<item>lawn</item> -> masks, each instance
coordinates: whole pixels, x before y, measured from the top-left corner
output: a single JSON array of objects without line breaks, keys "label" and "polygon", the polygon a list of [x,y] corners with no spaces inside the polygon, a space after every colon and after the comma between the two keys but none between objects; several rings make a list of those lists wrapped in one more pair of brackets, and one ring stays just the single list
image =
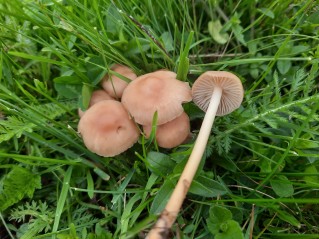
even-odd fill
[{"label": "lawn", "polygon": [[164,208],[192,151],[205,114],[193,101],[183,103],[183,108],[190,120],[190,134],[187,141],[173,148],[162,148],[155,139],[156,123],[161,115],[154,113],[151,137],[140,134],[137,142],[129,149],[115,156],[101,156],[89,150],[84,143],[78,128],[79,120],[78,109],[87,110],[92,92],[99,89],[105,76],[113,74],[125,81],[131,81],[115,72],[114,63],[128,66],[139,76],[163,69],[175,72],[179,81],[192,87],[196,79],[206,71],[228,71],[237,76],[242,83],[245,93],[240,107],[227,115],[216,118],[196,174],[185,200],[167,238],[256,239],[260,238],[303,239],[319,238],[319,93],[319,2],[315,0],[272,0],[268,1],[248,0],[235,1],[231,0],[118,0],[0,0],[0,208],[0,239],[30,238],[77,239],[145,238]]}]

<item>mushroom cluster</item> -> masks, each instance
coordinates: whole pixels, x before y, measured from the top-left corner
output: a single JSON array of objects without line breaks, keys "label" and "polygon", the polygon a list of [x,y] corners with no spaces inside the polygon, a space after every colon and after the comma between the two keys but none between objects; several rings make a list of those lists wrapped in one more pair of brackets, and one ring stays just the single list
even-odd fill
[{"label": "mushroom cluster", "polygon": [[130,83],[124,91],[122,97],[122,103],[138,124],[142,125],[146,138],[148,138],[151,131],[154,114],[157,112],[157,122],[156,139],[159,146],[165,148],[173,148],[183,143],[188,137],[190,133],[190,124],[189,119],[182,106],[183,103],[190,102],[192,98],[190,86],[185,82],[180,81],[176,79],[176,73],[165,70],[160,70],[137,77],[134,81]]},{"label": "mushroom cluster", "polygon": [[[104,77],[102,84],[104,89],[93,91],[89,104],[89,108],[84,112],[79,109],[80,120],[78,124],[78,130],[82,138],[84,143],[89,150],[101,156],[110,157],[120,154],[132,146],[138,140],[139,134],[138,128],[121,102],[117,101],[115,98],[121,97],[123,91],[127,84],[126,82],[123,84],[121,79],[115,76],[108,75]],[[126,66],[116,64],[110,69],[131,80],[135,80],[136,76],[132,70]]]},{"label": "mushroom cluster", "polygon": [[[140,134],[137,125],[138,123],[143,127],[144,135],[148,138],[151,132],[153,118],[156,111],[158,116],[156,134],[156,141],[159,146],[165,148],[173,148],[183,143],[188,137],[190,133],[190,121],[187,114],[183,110],[182,104],[192,100],[191,89],[187,82],[182,82],[176,79],[176,73],[165,70],[160,70],[137,77],[135,73],[129,68],[125,66],[117,64],[111,67],[112,71],[117,73],[133,81],[129,83],[114,75],[108,75],[104,77],[101,84],[104,89],[93,91],[88,110],[84,112],[79,109],[79,115],[81,118],[78,125],[78,130],[82,137],[87,148],[98,155],[109,157],[114,156],[123,152],[132,146],[137,141]],[[115,101],[119,99],[122,101]]]}]

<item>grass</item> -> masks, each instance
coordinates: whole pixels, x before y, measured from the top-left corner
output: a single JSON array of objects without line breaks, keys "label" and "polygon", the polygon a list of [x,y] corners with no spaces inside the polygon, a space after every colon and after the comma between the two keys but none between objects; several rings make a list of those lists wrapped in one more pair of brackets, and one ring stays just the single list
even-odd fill
[{"label": "grass", "polygon": [[[233,72],[242,79],[245,90],[245,97],[242,106],[230,115],[217,118],[200,168],[172,232],[172,238],[319,238],[318,218],[319,156],[319,117],[318,72],[319,10],[317,1],[277,0],[259,2],[250,0],[234,1],[169,1],[132,0],[128,1],[85,0],[75,1],[56,1],[0,0],[1,51],[0,62],[0,237],[4,239],[23,238],[142,238],[152,226],[174,186],[192,149],[193,141],[170,150],[162,149],[142,138],[133,148],[115,158],[103,158],[87,150],[77,132],[77,108],[87,104],[91,90],[99,87],[99,82],[114,62],[130,66],[138,75],[164,68],[177,72],[180,80],[188,81],[191,85],[200,74],[208,70],[225,70]],[[204,114],[191,102],[184,107],[191,119],[192,132],[195,139]]]}]

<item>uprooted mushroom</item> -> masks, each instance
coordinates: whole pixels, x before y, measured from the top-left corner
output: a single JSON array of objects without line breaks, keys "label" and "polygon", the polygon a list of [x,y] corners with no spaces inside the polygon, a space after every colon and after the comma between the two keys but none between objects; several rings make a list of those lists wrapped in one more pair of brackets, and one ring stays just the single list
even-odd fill
[{"label": "uprooted mushroom", "polygon": [[166,206],[157,222],[147,236],[148,239],[162,239],[166,238],[171,227],[175,221],[199,165],[205,149],[215,117],[215,115],[221,116],[230,113],[239,107],[243,99],[243,95],[244,93],[242,84],[239,78],[232,73],[221,71],[209,71],[201,75],[195,82],[192,88],[192,94],[194,102],[203,110],[207,112],[206,113],[192,152],[176,186]]}]

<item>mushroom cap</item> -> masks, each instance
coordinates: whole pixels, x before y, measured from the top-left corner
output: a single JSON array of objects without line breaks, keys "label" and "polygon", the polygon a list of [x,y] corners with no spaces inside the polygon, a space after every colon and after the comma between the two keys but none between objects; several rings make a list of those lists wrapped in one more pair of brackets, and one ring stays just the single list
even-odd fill
[{"label": "mushroom cap", "polygon": [[85,145],[91,151],[101,156],[110,157],[120,154],[129,148],[135,143],[137,142],[139,136],[139,132],[134,122],[130,118],[128,113],[120,102],[111,100],[104,100],[95,104],[90,108],[86,112],[80,120],[78,126],[78,130],[82,137]]},{"label": "mushroom cap", "polygon": [[[190,133],[190,120],[188,116],[184,111],[180,116],[174,119],[173,120],[161,125],[158,125],[156,131],[156,139],[158,146],[162,147],[163,148],[173,148],[183,143],[188,137]],[[146,125],[148,126],[143,126],[143,129],[145,134],[147,138],[149,137],[152,129],[152,125]]]},{"label": "mushroom cap", "polygon": [[165,70],[160,70],[155,72],[149,73],[138,77],[127,86],[123,93],[122,102],[125,107],[134,118],[136,122],[142,125],[151,125],[154,114],[157,110],[158,118],[157,124],[160,125],[172,120],[182,114],[183,110],[182,103],[192,101],[191,90],[188,83],[180,81],[176,79],[176,73]]},{"label": "mushroom cap", "polygon": [[235,75],[229,72],[221,71],[207,71],[198,77],[198,78],[194,83],[192,88],[192,92],[193,100],[197,106],[201,109],[206,112],[210,102],[213,91],[215,87],[220,87],[222,90],[222,94],[219,106],[216,115],[218,116],[222,116],[230,113],[236,109],[240,106],[243,99],[244,93],[243,87],[241,82],[239,78]]},{"label": "mushroom cap", "polygon": [[[114,98],[121,98],[124,90],[127,86],[128,82],[125,81],[114,75],[111,75],[111,80],[109,76],[109,74],[106,74],[102,81],[102,86],[107,93]],[[133,71],[132,69],[126,66],[118,64],[116,64],[111,67],[111,71],[112,70],[132,80],[134,80],[137,76]]]},{"label": "mushroom cap", "polygon": [[[89,103],[89,107],[90,107],[100,101],[105,100],[114,100],[106,91],[102,90],[96,90],[92,92],[91,98]],[[78,113],[81,118],[84,115],[85,111],[83,111],[80,109],[78,109]]]}]

